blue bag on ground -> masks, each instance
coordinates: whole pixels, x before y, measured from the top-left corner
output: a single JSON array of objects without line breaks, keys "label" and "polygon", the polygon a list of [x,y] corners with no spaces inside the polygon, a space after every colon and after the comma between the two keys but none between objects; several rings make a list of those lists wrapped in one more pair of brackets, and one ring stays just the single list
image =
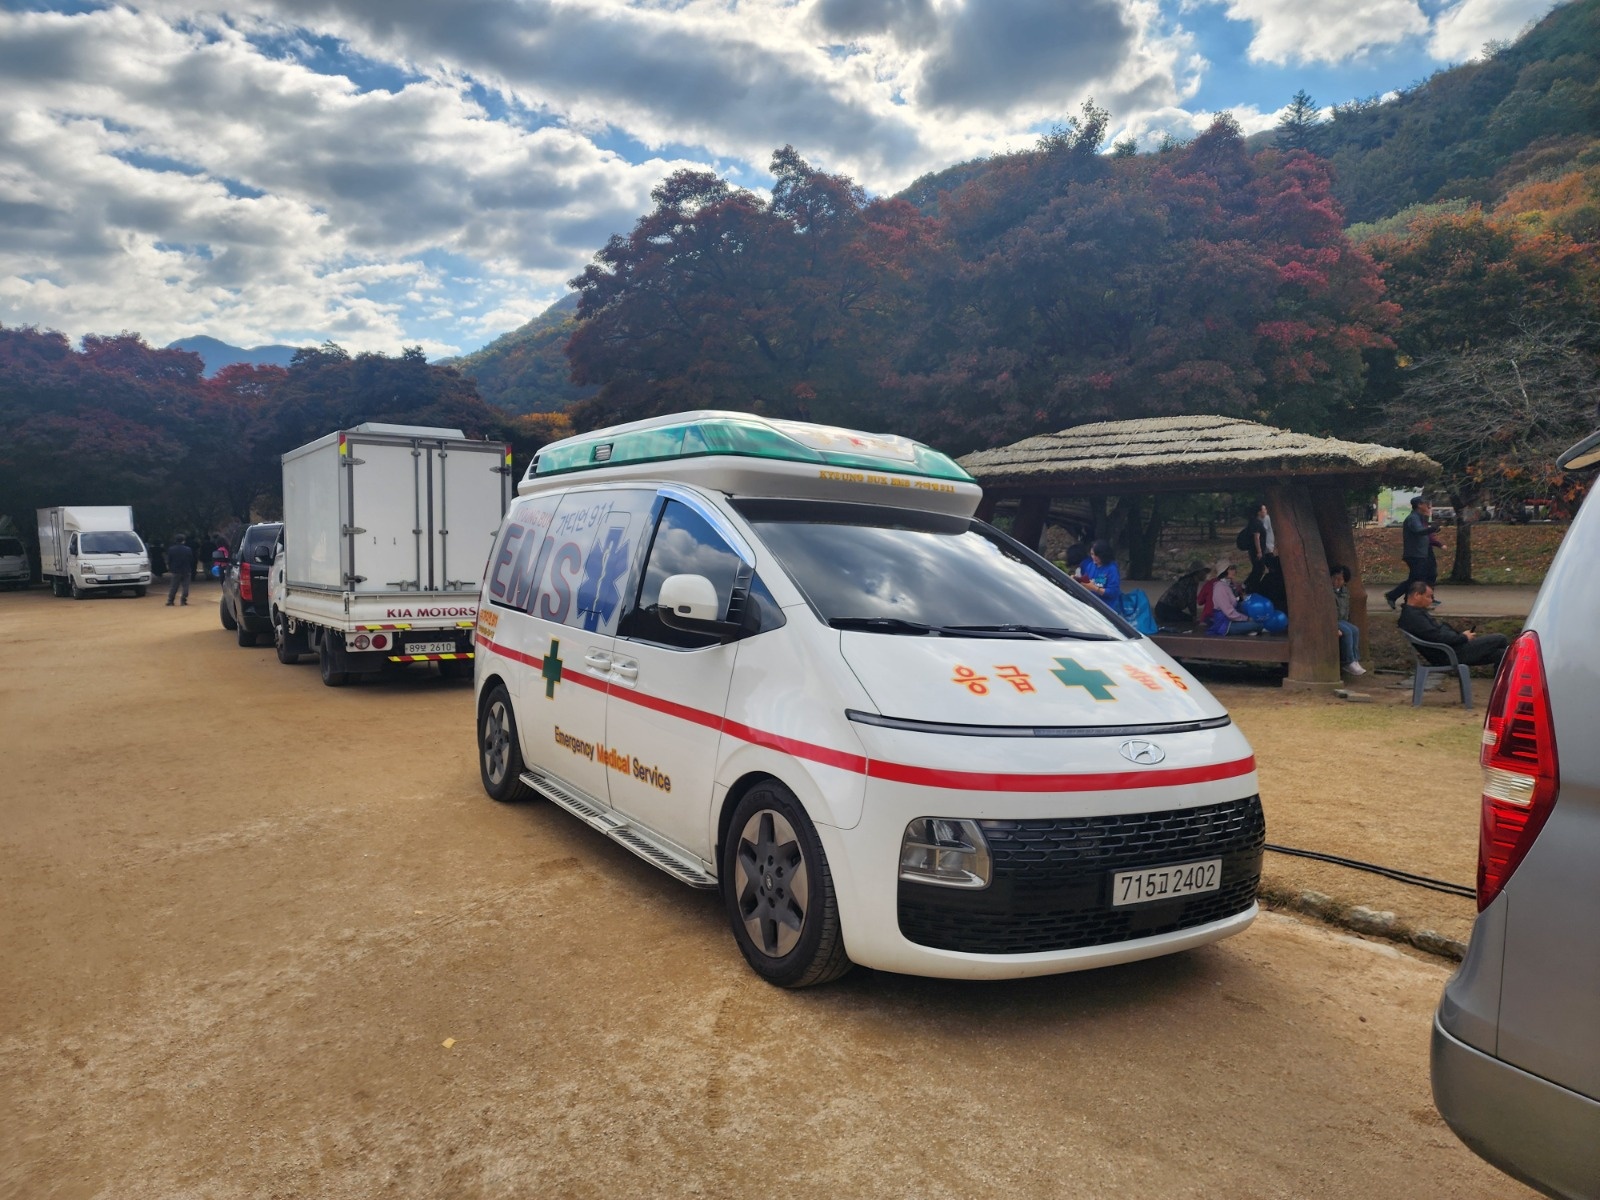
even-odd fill
[{"label": "blue bag on ground", "polygon": [[1124,591],[1121,598],[1121,613],[1142,635],[1154,635],[1158,630],[1147,596],[1142,590]]}]

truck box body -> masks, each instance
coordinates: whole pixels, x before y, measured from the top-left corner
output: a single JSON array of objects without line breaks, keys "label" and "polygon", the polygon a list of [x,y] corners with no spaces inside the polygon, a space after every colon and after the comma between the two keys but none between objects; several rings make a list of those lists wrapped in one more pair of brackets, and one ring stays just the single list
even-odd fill
[{"label": "truck box body", "polygon": [[[326,632],[331,652],[357,673],[389,661],[469,658],[479,589],[487,559],[512,492],[508,447],[499,442],[468,441],[460,430],[368,423],[323,437],[283,455],[284,535],[281,593],[275,603],[298,640],[319,653]],[[445,654],[440,637],[420,638],[428,630],[448,631],[457,648]],[[431,647],[420,655],[407,652],[415,640]]]},{"label": "truck box body", "polygon": [[[147,549],[134,531],[133,514],[130,506],[56,506],[37,510],[42,579],[59,595],[69,594],[80,598],[92,590],[136,589],[141,593],[152,581]],[[96,540],[84,535],[105,534],[110,536]]]}]

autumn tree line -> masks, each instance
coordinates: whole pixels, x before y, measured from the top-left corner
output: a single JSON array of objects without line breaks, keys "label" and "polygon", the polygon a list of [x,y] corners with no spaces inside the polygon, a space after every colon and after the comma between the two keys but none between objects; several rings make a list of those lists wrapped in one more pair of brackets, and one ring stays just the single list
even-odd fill
[{"label": "autumn tree line", "polygon": [[[520,380],[559,380],[562,410],[518,416],[487,351],[456,366],[427,364],[420,350],[351,356],[334,344],[300,352],[288,369],[234,366],[207,380],[196,355],[148,347],[136,334],[86,338],[77,350],[55,332],[0,328],[0,515],[54,503],[133,503],[148,529],[202,529],[277,513],[278,456],[304,441],[365,419],[444,425],[512,442],[521,465],[542,442],[568,431],[692,408],[729,408],[910,434],[954,455],[1091,420],[1200,413],[1234,415],[1300,431],[1411,446],[1446,465],[1442,489],[1460,514],[1490,502],[1515,513],[1532,497],[1571,510],[1582,484],[1554,471],[1554,455],[1600,422],[1600,56],[1600,0],[1558,8],[1530,37],[1384,105],[1345,105],[1327,122],[1302,92],[1267,145],[1253,145],[1226,114],[1196,138],[1141,155],[1130,143],[1105,146],[1111,116],[1092,103],[1027,151],[952,167],[892,197],[873,197],[849,177],[816,170],[789,146],[773,154],[771,192],[746,191],[709,172],[682,171],[663,181],[631,233],[612,238],[575,280],[576,313],[512,341],[536,363]],[[1158,515],[1130,496],[1118,501],[1125,528],[1158,529]],[[1458,536],[1457,577],[1470,573],[1470,536]],[[1460,126],[1454,144],[1437,132],[1441,113]],[[1400,198],[1386,209],[1367,193],[1384,186]],[[1437,144],[1420,153],[1422,128]]]},{"label": "autumn tree line", "polygon": [[30,540],[35,508],[58,504],[130,504],[146,537],[162,539],[178,532],[208,534],[281,513],[280,454],[337,429],[372,420],[460,428],[469,436],[507,441],[524,463],[540,445],[570,428],[562,414],[512,416],[480,399],[472,382],[450,368],[429,365],[419,347],[398,355],[352,354],[333,344],[299,351],[288,368],[234,364],[207,378],[198,354],[149,346],[136,333],[85,337],[77,350],[61,333],[0,326],[0,517],[9,516]]}]

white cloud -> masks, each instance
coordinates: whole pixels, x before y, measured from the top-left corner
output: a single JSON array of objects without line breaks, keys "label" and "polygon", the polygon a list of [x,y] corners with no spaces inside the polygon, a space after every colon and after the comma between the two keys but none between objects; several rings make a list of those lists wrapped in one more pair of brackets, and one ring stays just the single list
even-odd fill
[{"label": "white cloud", "polygon": [[1255,30],[1248,52],[1251,60],[1281,65],[1319,62],[1338,63],[1428,32],[1428,20],[1416,0],[1223,0],[1228,18],[1251,23]]},{"label": "white cloud", "polygon": [[[1113,141],[1132,137],[1141,150],[1155,150],[1167,136],[1184,142],[1206,131],[1219,114],[1212,112],[1197,112],[1171,106],[1143,113],[1122,125],[1112,136]],[[1284,109],[1265,113],[1251,104],[1228,110],[1246,137],[1275,127]]]},{"label": "white cloud", "polygon": [[358,90],[348,81],[264,56],[224,22],[179,29],[155,17],[112,9],[80,16],[0,13],[0,72],[7,102],[0,114],[0,292],[27,321],[81,332],[135,327],[157,341],[202,331],[244,344],[338,333],[354,348],[394,348],[405,338],[400,304],[377,301],[370,290],[392,281],[436,289],[441,281],[414,258],[426,252],[446,252],[556,292],[608,231],[629,227],[660,177],[683,163],[655,158],[634,164],[559,126],[528,130],[490,118],[454,86],[425,80],[391,92]]},{"label": "white cloud", "polygon": [[1530,21],[1537,20],[1550,10],[1550,0],[1460,0],[1438,12],[1429,44],[1430,54],[1443,61],[1458,62],[1477,57],[1489,41],[1514,38]]}]

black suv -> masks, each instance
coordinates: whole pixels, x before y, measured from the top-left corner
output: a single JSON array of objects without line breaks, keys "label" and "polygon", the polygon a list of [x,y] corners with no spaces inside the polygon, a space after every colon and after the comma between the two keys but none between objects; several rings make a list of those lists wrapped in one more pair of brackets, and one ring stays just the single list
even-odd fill
[{"label": "black suv", "polygon": [[282,522],[254,524],[248,527],[237,545],[230,549],[231,558],[223,578],[220,605],[220,617],[223,628],[236,631],[240,647],[254,646],[262,639],[271,642],[273,635],[268,594],[268,585],[275,549],[282,535]]}]

